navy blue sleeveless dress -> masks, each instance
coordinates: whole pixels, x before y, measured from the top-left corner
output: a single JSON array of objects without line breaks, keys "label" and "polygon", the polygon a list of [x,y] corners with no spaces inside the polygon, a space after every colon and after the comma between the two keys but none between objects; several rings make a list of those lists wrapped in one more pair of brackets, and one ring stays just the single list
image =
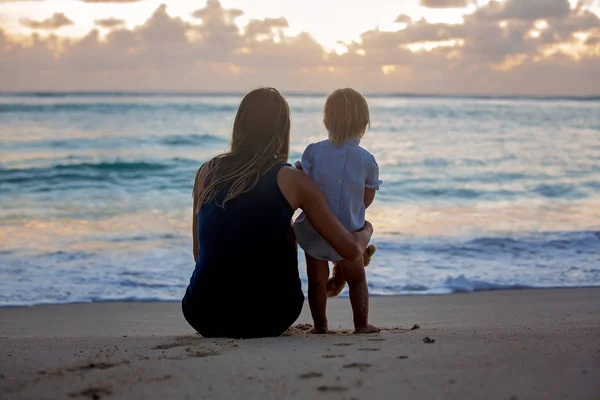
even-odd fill
[{"label": "navy blue sleeveless dress", "polygon": [[[289,164],[281,162],[276,165],[262,177],[254,189],[225,203],[224,208],[217,206],[215,201],[203,205],[198,212],[198,257],[194,271],[182,302],[183,313],[188,323],[202,335],[208,337],[248,338],[278,336],[294,323],[300,313],[304,300],[298,269],[297,246],[291,225],[293,210],[277,185],[277,176],[280,168]],[[226,192],[219,194],[220,201]]]}]

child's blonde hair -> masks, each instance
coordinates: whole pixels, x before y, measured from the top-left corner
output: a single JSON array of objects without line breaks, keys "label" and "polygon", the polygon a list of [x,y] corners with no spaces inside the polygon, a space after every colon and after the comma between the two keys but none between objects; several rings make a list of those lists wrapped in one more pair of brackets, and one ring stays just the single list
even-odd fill
[{"label": "child's blonde hair", "polygon": [[370,116],[368,104],[364,96],[354,89],[347,88],[338,89],[329,95],[325,103],[323,122],[329,134],[329,140],[339,145],[352,138],[361,138],[364,134],[368,125],[370,125]]}]

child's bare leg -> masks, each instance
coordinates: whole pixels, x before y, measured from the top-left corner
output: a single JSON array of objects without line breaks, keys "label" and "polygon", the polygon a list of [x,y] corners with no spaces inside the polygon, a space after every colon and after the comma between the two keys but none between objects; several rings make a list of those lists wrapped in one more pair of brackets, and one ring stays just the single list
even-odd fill
[{"label": "child's bare leg", "polygon": [[368,323],[369,301],[369,297],[363,258],[362,257],[352,262],[344,260],[340,262],[341,268],[349,287],[349,295],[353,313],[354,324],[356,333],[372,333],[381,331],[378,328]]},{"label": "child's bare leg", "polygon": [[328,262],[323,260],[319,260],[312,257],[305,253],[307,270],[308,284],[308,299],[314,326],[310,333],[327,333],[328,327],[328,323],[326,314],[327,296],[327,283],[329,276],[329,269]]}]

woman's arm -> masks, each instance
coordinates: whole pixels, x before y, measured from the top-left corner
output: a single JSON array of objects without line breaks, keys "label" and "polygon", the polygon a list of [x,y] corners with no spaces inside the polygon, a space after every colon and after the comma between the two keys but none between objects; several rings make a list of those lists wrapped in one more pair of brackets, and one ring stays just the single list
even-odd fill
[{"label": "woman's arm", "polygon": [[192,218],[193,221],[192,224],[193,249],[194,262],[197,262],[198,256],[198,225],[196,211],[196,205],[198,196],[194,193],[193,217]]},{"label": "woman's arm", "polygon": [[193,248],[194,261],[196,262],[198,257],[198,228],[197,209],[197,205],[199,198],[200,194],[204,187],[204,182],[208,171],[203,165],[199,169],[196,174],[194,187],[193,192],[193,208],[192,226]]},{"label": "woman's arm", "polygon": [[325,198],[316,184],[303,172],[291,167],[282,167],[278,175],[278,183],[280,188],[293,210],[301,208],[315,229],[333,248],[341,256],[347,260],[355,260],[362,256],[368,244],[373,232],[373,226],[367,221],[362,229],[353,233],[349,232],[339,221],[330,209]]}]

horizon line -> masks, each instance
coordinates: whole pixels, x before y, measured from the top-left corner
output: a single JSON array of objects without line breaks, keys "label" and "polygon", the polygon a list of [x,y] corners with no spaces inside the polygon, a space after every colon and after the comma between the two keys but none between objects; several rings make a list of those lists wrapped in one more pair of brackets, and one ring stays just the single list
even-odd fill
[{"label": "horizon line", "polygon": [[[72,91],[50,90],[26,90],[22,91],[0,91],[0,97],[8,97],[12,96],[21,97],[49,97],[92,96],[205,96],[209,97],[238,96],[244,96],[248,91],[167,91],[145,90],[133,91],[121,90],[76,90]],[[600,100],[600,94],[590,95],[535,95],[499,94],[473,94],[465,93],[450,94],[438,93],[396,92],[363,92],[363,96],[384,98],[389,97],[422,98],[454,98],[458,99],[463,98],[499,100],[506,99],[558,100],[585,100],[589,101]],[[306,97],[325,97],[330,93],[326,92],[298,91],[280,91],[287,96]]]}]

